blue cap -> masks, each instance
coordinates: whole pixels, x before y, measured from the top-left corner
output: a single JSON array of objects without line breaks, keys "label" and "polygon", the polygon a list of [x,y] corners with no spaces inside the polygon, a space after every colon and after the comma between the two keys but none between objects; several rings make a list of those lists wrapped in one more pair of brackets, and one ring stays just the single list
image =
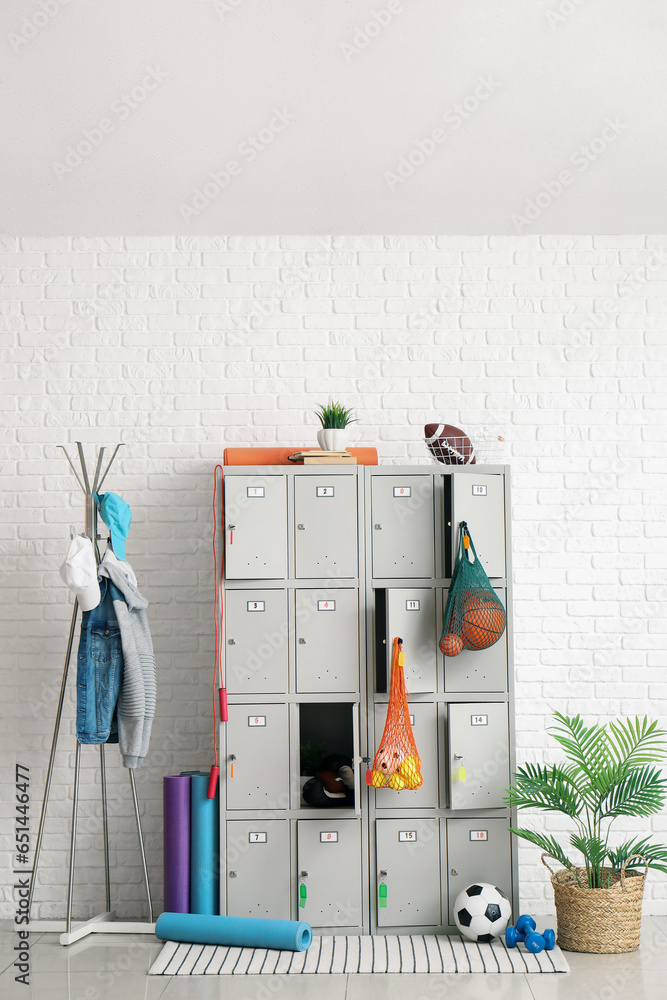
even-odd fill
[{"label": "blue cap", "polygon": [[132,516],[130,507],[121,497],[113,493],[100,494],[93,494],[101,517],[110,530],[113,550],[117,558],[124,561],[126,558],[125,541],[128,535]]}]

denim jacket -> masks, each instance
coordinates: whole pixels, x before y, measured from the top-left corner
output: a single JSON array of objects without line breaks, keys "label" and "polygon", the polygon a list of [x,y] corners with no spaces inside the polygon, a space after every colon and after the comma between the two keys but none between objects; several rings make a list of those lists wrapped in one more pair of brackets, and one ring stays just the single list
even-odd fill
[{"label": "denim jacket", "polygon": [[118,743],[116,708],[123,672],[123,661],[120,634],[108,579],[99,578],[101,600],[97,607],[82,614],[77,666],[77,700],[76,733],[78,741],[83,744]]}]

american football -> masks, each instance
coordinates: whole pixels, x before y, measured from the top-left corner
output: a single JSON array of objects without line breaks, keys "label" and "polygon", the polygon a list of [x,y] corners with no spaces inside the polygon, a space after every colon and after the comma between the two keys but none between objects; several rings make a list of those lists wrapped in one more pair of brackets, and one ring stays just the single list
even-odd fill
[{"label": "american football", "polygon": [[462,430],[451,425],[431,423],[424,426],[424,431],[426,443],[431,453],[438,461],[448,465],[458,465],[475,464],[476,460],[473,445],[467,434]]}]

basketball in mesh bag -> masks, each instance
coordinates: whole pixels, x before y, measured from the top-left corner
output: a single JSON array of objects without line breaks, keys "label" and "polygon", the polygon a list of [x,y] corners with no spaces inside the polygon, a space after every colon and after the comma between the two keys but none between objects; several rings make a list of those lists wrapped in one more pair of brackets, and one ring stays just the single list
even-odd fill
[{"label": "basketball in mesh bag", "polygon": [[500,639],[506,628],[506,613],[502,603],[493,589],[477,555],[466,521],[459,524],[459,547],[448,595],[439,646],[445,656],[457,656],[463,649],[478,650],[488,648]]},{"label": "basketball in mesh bag", "polygon": [[391,684],[386,722],[380,743],[371,768],[366,773],[366,784],[375,788],[390,788],[397,791],[404,789],[415,790],[422,786],[421,762],[414,739],[407,700],[404,672],[404,656],[401,638],[396,637],[393,641]]}]

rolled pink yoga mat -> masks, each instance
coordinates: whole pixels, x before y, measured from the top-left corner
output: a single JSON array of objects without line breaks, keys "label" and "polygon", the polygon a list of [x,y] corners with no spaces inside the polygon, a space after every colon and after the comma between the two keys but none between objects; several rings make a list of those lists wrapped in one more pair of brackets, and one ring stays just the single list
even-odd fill
[{"label": "rolled pink yoga mat", "polygon": [[190,873],[190,778],[187,774],[163,777],[163,821],[164,869],[164,908],[166,912],[189,913]]}]

